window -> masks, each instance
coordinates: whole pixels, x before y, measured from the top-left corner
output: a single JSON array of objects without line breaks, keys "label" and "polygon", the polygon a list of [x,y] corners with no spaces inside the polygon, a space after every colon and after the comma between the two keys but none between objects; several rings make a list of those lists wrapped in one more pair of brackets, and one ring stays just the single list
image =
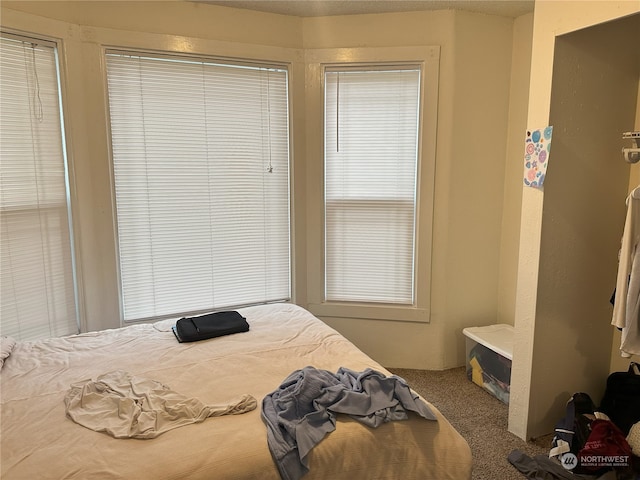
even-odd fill
[{"label": "window", "polygon": [[52,43],[4,34],[0,38],[0,137],[1,150],[0,167],[0,232],[1,324],[2,334],[25,340],[65,335],[78,332],[78,326],[70,225],[69,202],[56,46]]},{"label": "window", "polygon": [[419,65],[402,67],[375,68],[367,67],[327,68],[324,75],[325,95],[325,137],[324,154],[325,176],[325,301],[370,302],[413,305],[414,298],[417,178],[421,72]]},{"label": "window", "polygon": [[282,67],[211,61],[201,59],[133,54],[111,51],[107,55],[107,68],[123,320],[130,321],[176,316],[242,305],[286,300],[290,299],[289,150],[288,99],[287,69]]}]

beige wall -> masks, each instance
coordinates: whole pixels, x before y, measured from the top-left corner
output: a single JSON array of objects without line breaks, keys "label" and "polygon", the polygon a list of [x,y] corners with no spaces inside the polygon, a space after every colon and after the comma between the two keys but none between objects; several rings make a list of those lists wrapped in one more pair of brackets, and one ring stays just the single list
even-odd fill
[{"label": "beige wall", "polygon": [[523,181],[523,160],[529,92],[529,79],[531,68],[531,55],[533,20],[533,14],[528,14],[515,19],[514,25],[509,110],[509,116],[505,170],[504,193],[500,256],[500,268],[497,322],[513,325],[515,321],[515,311],[521,212]]},{"label": "beige wall", "polygon": [[[44,17],[63,21],[73,25],[101,27],[134,32],[144,32],[169,35],[173,37],[181,36],[190,39],[206,39],[250,44],[297,48],[301,47],[302,35],[302,24],[299,18],[203,4],[195,2],[173,1],[102,1],[98,0],[78,1],[21,1],[3,0],[2,7]],[[182,48],[189,48],[188,44],[182,44]]]},{"label": "beige wall", "polygon": [[[560,36],[640,11],[640,1],[577,2],[537,1],[534,17],[532,63],[529,98],[528,128],[537,128],[556,122],[547,181],[544,189],[523,189],[514,351],[509,422],[509,430],[523,438],[549,433],[564,410],[564,403],[574,391],[591,391],[598,402],[609,368],[611,336],[610,318],[611,309],[606,306],[614,281],[616,264],[606,258],[616,257],[623,213],[615,213],[626,194],[629,173],[619,156],[620,134],[635,114],[637,78],[633,79],[628,66],[637,51],[637,26],[623,32],[606,25],[593,31],[596,37],[589,36],[590,31]],[[602,98],[603,90],[609,98]]]},{"label": "beige wall", "polygon": [[[440,46],[440,73],[437,106],[438,117],[431,270],[430,298],[431,323],[332,318],[326,320],[385,366],[440,369],[464,363],[463,327],[497,322],[500,276],[512,275],[514,249],[505,247],[513,238],[502,235],[505,224],[513,231],[514,213],[503,216],[503,202],[518,202],[517,190],[505,186],[507,138],[522,137],[516,126],[524,114],[520,92],[524,89],[522,79],[512,83],[512,57],[521,78],[527,66],[522,57],[512,55],[513,19],[465,12],[443,11],[303,19],[186,2],[2,2],[2,24],[15,29],[42,33],[63,39],[65,96],[69,124],[70,156],[76,185],[73,202],[83,288],[81,292],[86,330],[118,326],[118,295],[104,82],[103,45],[115,45],[280,61],[292,64],[294,231],[294,286],[296,302],[306,306],[320,275],[317,220],[313,215],[321,201],[318,173],[322,166],[305,145],[317,141],[321,131],[306,123],[320,113],[306,105],[304,51],[329,48],[362,47]],[[527,19],[518,23],[516,45],[527,53]],[[509,318],[511,306],[506,305],[504,317]],[[514,152],[519,140],[510,140]],[[508,174],[513,181],[517,166]],[[503,296],[509,304],[508,286]],[[510,109],[510,94],[515,106]]]}]

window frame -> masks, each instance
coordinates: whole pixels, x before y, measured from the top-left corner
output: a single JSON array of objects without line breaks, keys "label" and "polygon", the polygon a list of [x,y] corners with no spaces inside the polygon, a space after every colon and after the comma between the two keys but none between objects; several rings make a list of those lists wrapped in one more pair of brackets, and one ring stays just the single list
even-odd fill
[{"label": "window frame", "polygon": [[[311,105],[306,108],[318,109],[315,121],[321,128],[311,147],[320,152],[313,157],[320,166],[317,171],[321,173],[321,188],[313,190],[314,200],[311,235],[319,237],[309,239],[314,246],[310,255],[309,282],[309,310],[321,317],[373,319],[423,323],[429,323],[431,311],[431,261],[435,179],[435,168],[440,47],[435,46],[408,47],[329,49],[310,51],[306,54],[307,72],[307,84],[311,86],[307,100]],[[326,301],[325,278],[324,211],[325,207],[324,188],[324,94],[325,88],[324,81],[325,71],[338,68],[394,68],[409,65],[420,66],[421,72],[419,128],[418,135],[418,152],[415,230],[414,283],[414,300],[413,305],[358,302]]]},{"label": "window frame", "polygon": [[[418,147],[420,124],[418,115],[422,109],[420,105],[421,95],[421,77],[423,73],[422,65],[416,64],[388,65],[366,64],[340,66],[340,67],[325,65],[323,76],[324,107],[335,103],[336,109],[330,116],[324,111],[324,148],[323,164],[324,194],[323,198],[324,212],[324,247],[325,285],[324,302],[364,303],[412,306],[416,297],[415,286],[415,263],[417,215],[417,197],[419,186],[417,175],[419,162]],[[417,110],[412,110],[412,116],[416,122],[414,133],[415,151],[410,163],[413,174],[412,194],[410,203],[404,198],[385,198],[362,194],[350,197],[349,192],[337,187],[345,196],[330,201],[328,197],[329,159],[334,155],[326,149],[329,135],[334,143],[341,143],[344,133],[340,128],[345,125],[336,120],[336,125],[331,127],[337,130],[335,140],[328,127],[331,117],[339,116],[344,106],[353,114],[353,110],[340,102],[342,95],[340,75],[344,74],[346,83],[351,72],[360,78],[378,73],[385,73],[401,75],[404,73],[410,75],[418,72],[418,80],[415,84],[418,88],[416,102]],[[407,210],[411,212],[410,237],[411,244],[410,261],[410,277],[409,301],[384,301],[380,299],[337,299],[335,284],[332,289],[328,273],[327,258],[341,255],[334,249],[328,250],[331,237],[335,242],[339,237],[329,234],[329,226],[335,222],[328,221],[328,214],[333,211],[337,215],[349,215],[351,210],[362,206],[368,212],[372,213],[387,210]],[[328,97],[327,79],[335,74],[335,96]],[[342,231],[345,223],[339,222],[332,226]],[[340,169],[334,158],[331,169]],[[333,267],[336,267],[336,258],[333,258]],[[332,298],[328,298],[330,288],[332,292]],[[335,184],[330,189],[335,190]]]},{"label": "window frame", "polygon": [[[292,114],[292,66],[290,62],[281,61],[260,60],[238,57],[228,57],[198,52],[186,52],[170,50],[158,50],[141,47],[103,45],[101,50],[104,73],[105,114],[107,134],[108,154],[113,222],[116,279],[117,283],[119,321],[121,326],[139,323],[146,323],[168,318],[179,318],[174,314],[160,315],[149,318],[131,319],[124,319],[124,300],[119,245],[119,236],[115,187],[115,178],[112,137],[106,62],[106,56],[110,54],[139,56],[175,60],[193,61],[194,63],[207,62],[241,67],[260,68],[276,68],[286,71],[287,83],[288,163],[288,176],[287,185],[289,217],[288,241],[289,257],[289,298],[285,300],[279,300],[275,302],[292,301],[295,297],[295,261],[294,257],[295,241],[293,179],[294,175],[293,168],[294,163]],[[179,316],[203,314],[221,308],[232,309],[255,305],[249,304],[233,305],[181,312]],[[275,303],[267,301],[262,303]]]},{"label": "window frame", "polygon": [[75,310],[73,319],[76,326],[75,334],[83,331],[84,319],[84,294],[82,270],[78,244],[80,233],[76,209],[76,198],[73,147],[71,132],[71,122],[68,114],[67,85],[66,46],[62,29],[56,28],[44,29],[45,33],[40,32],[36,33],[27,29],[8,27],[3,25],[0,29],[3,36],[20,41],[38,43],[53,49],[56,65],[56,77],[58,94],[61,148],[66,196],[65,205],[57,207],[48,207],[55,209],[66,210],[66,224],[68,229],[71,278]]}]

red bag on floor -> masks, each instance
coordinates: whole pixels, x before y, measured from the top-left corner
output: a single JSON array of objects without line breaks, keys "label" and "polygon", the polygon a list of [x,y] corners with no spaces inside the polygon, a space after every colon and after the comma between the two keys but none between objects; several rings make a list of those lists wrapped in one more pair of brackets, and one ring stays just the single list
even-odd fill
[{"label": "red bag on floor", "polygon": [[608,420],[596,419],[591,424],[591,432],[585,444],[579,453],[579,465],[586,470],[596,471],[604,468],[607,469],[613,467],[628,467],[631,460],[631,448],[621,430],[612,422]]}]

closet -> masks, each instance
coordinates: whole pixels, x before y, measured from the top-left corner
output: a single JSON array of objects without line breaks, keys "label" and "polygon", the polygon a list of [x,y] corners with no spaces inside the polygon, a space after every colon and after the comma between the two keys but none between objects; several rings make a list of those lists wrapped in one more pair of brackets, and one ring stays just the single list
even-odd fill
[{"label": "closet", "polygon": [[588,392],[599,401],[610,369],[627,370],[628,359],[619,366],[613,359],[614,328],[611,324],[612,310],[610,299],[616,281],[620,243],[626,215],[625,200],[628,194],[632,167],[621,156],[622,133],[639,129],[637,112],[640,69],[640,14],[635,14],[556,37],[554,55],[549,124],[554,126],[553,141],[544,189],[532,364],[529,396],[531,406],[528,413],[528,435],[533,437],[549,433],[571,394],[578,391]]}]

